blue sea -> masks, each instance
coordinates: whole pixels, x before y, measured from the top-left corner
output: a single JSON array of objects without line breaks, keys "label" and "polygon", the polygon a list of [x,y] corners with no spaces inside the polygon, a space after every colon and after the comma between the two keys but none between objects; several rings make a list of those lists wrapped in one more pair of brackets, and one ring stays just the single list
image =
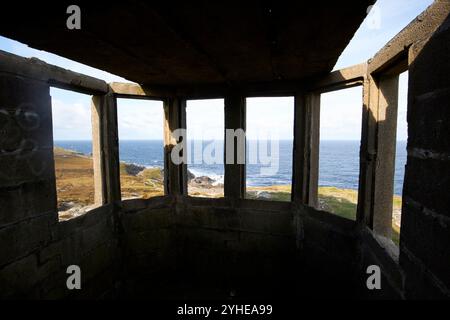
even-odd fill
[{"label": "blue sea", "polygon": [[[319,185],[358,190],[359,168],[359,141],[321,141],[320,148],[320,158]],[[263,186],[291,184],[292,168],[292,141],[279,141],[279,155],[272,158],[268,147],[268,160],[272,160],[272,164],[278,163],[278,170],[273,173],[261,175],[261,167],[270,168],[270,161],[265,164],[247,164],[247,186]],[[141,141],[124,140],[119,143],[120,161],[142,165],[148,167],[163,167],[163,142],[155,140]],[[394,193],[401,196],[402,191],[404,172],[406,161],[406,141],[397,141],[396,166],[394,184]],[[218,183],[223,183],[224,168],[222,164],[207,165],[203,163],[188,164],[188,168],[195,176],[209,176]],[[90,155],[92,151],[92,141],[55,141],[56,146]],[[216,159],[223,159],[223,154],[219,154]],[[207,146],[209,142],[204,142],[203,149]]]}]

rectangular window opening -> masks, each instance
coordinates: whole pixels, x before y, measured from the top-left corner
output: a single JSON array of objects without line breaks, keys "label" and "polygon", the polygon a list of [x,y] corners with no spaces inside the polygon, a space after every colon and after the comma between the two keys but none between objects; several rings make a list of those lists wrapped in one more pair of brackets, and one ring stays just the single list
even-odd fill
[{"label": "rectangular window opening", "polygon": [[399,246],[400,236],[402,205],[402,201],[403,187],[407,154],[407,139],[408,135],[407,126],[407,109],[408,87],[408,72],[400,73],[399,82],[398,105],[397,118],[396,143],[395,161],[394,184],[393,209],[392,216],[392,239],[395,244]]},{"label": "rectangular window opening", "polygon": [[224,123],[224,99],[206,99],[204,100],[188,100],[186,104],[187,151],[188,165],[187,163],[188,175],[188,195],[194,197],[217,198],[224,196]]},{"label": "rectangular window opening", "polygon": [[117,111],[119,142],[120,176],[120,184],[122,200],[135,199],[147,199],[153,197],[164,195],[164,143],[163,139],[164,129],[163,125],[164,121],[164,110],[162,101],[125,98],[117,98]]},{"label": "rectangular window opening", "polygon": [[349,219],[356,220],[359,182],[359,168],[360,164],[359,155],[360,150],[363,96],[362,87],[357,87],[321,94],[320,113],[320,136],[319,171],[318,209]]},{"label": "rectangular window opening", "polygon": [[258,98],[246,98],[246,194],[246,198],[251,199],[279,201],[291,201],[293,137],[294,117],[294,97],[258,97]]},{"label": "rectangular window opening", "polygon": [[51,87],[53,134],[55,171],[57,198],[57,208],[60,222],[66,220],[85,214],[90,210],[102,204],[100,203],[95,203],[96,199],[94,183],[94,172],[92,140],[91,96],[71,91]]}]

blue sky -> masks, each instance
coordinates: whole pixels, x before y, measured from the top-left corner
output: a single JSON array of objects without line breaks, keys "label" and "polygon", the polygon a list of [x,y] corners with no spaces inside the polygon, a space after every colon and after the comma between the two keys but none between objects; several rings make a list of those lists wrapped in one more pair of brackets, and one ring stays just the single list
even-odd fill
[{"label": "blue sky", "polygon": [[[431,4],[434,0],[378,0],[376,6],[358,30],[350,43],[341,55],[334,69],[339,69],[366,61],[370,58],[411,21]],[[362,96],[359,87],[343,91],[322,95],[321,138],[325,140],[356,140],[360,138]],[[91,139],[90,110],[90,96],[52,88],[54,139],[59,140]],[[154,101],[121,99],[118,104],[120,139],[145,139],[162,137],[162,103]],[[248,134],[253,137],[257,134],[268,134],[272,129],[276,129],[274,133],[281,139],[292,139],[293,98],[268,99],[248,99]],[[208,101],[188,101],[188,131],[191,138],[199,138],[212,139],[218,136],[223,127],[223,99]],[[35,50],[15,41],[0,36],[0,49],[25,57],[36,57],[51,64],[109,81],[128,81],[118,76],[72,61],[47,52]],[[398,140],[406,140],[406,114],[407,74],[403,74],[400,81],[399,100]]]}]

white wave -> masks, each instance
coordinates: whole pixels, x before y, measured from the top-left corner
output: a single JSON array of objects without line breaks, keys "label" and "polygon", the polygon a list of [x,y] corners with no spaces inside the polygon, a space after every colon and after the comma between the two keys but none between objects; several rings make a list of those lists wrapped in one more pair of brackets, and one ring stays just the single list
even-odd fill
[{"label": "white wave", "polygon": [[215,181],[211,184],[214,185],[223,184],[224,182],[224,175],[221,175],[205,171],[203,171],[196,169],[192,169],[188,168],[189,171],[196,177],[206,176]]}]

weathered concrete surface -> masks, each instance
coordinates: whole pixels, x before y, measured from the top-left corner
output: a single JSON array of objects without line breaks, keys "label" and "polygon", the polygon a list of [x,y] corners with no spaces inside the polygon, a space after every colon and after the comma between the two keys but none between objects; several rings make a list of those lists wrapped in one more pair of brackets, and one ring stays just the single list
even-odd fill
[{"label": "weathered concrete surface", "polygon": [[[375,178],[391,168],[374,164],[373,156],[377,151],[392,157],[392,147],[376,145],[392,137],[393,122],[383,124],[381,113],[395,96],[392,92],[383,102],[379,75],[365,75],[363,83],[365,108],[361,163],[364,188],[357,223],[304,206],[313,203],[306,189],[313,189],[317,181],[314,168],[298,161],[294,182],[302,185],[292,189],[301,192],[289,203],[242,200],[242,178],[231,177],[231,185],[238,188],[222,199],[198,199],[185,196],[185,168],[177,167],[168,170],[167,196],[145,200],[120,201],[118,182],[117,124],[113,91],[103,92],[104,83],[89,79],[80,81],[79,75],[20,60],[17,74],[8,66],[2,65],[0,76],[0,153],[0,280],[0,298],[106,298],[129,297],[178,298],[270,297],[361,298],[450,298],[449,250],[450,234],[448,191],[450,187],[448,128],[450,124],[449,91],[450,22],[449,17],[433,35],[429,28],[417,30],[420,37],[428,35],[430,39],[418,39],[404,32],[378,54],[370,65],[378,71],[387,69],[374,67],[381,61],[382,66],[406,51],[402,44],[409,45],[410,82],[408,120],[409,126],[408,157],[405,183],[400,257],[377,233],[377,217],[371,216],[373,185],[381,183]],[[103,181],[97,185],[104,191],[102,202],[108,203],[80,217],[64,222],[57,222],[50,97],[49,92],[53,72],[60,74],[61,85],[103,94],[94,98],[101,120],[95,123],[102,135],[96,136],[100,145],[95,149],[103,152]],[[186,97],[171,97],[166,102],[166,145],[173,145],[172,129],[184,126],[183,106]],[[366,266],[377,264],[382,268],[382,291],[369,292],[365,286]],[[74,263],[82,268],[82,291],[67,291],[66,286],[66,267]],[[313,141],[314,128],[298,129],[296,147],[311,152],[304,144]],[[311,114],[296,114],[297,122],[314,126],[315,117]],[[133,86],[119,89],[126,94],[142,94],[144,89]],[[334,81],[341,86],[343,78],[335,74],[323,80],[329,85]],[[243,125],[243,114],[236,113],[230,127]],[[437,8],[449,11],[447,1],[437,1],[431,12]],[[349,73],[359,79],[362,65]],[[304,182],[302,172],[312,176],[314,181]],[[436,26],[440,20],[432,20],[428,26]],[[391,82],[386,89],[396,91]],[[296,94],[303,100],[300,87]]]},{"label": "weathered concrete surface", "polygon": [[405,293],[407,298],[450,298],[450,252],[449,248],[450,238],[450,201],[448,195],[450,188],[450,149],[449,138],[450,114],[450,101],[447,96],[450,91],[450,62],[448,58],[450,54],[450,17],[447,17],[444,23],[429,39],[413,46],[410,51],[409,87],[408,102],[408,160],[405,174],[404,197],[400,262],[405,271]]},{"label": "weathered concrete surface", "polygon": [[3,72],[13,74],[38,81],[41,81],[50,85],[62,88],[70,88],[81,92],[92,93],[99,93],[103,94],[108,92],[108,84],[104,81],[52,65],[50,65],[36,58],[25,58],[0,50],[0,68]]},{"label": "weathered concrete surface", "polygon": [[[228,143],[225,132],[225,151],[228,147],[232,152],[233,157],[227,153],[229,159],[225,159],[224,172],[225,170],[224,181],[224,196],[228,198],[244,198],[246,185],[245,163],[243,164],[242,158],[246,151],[246,142],[234,137],[232,147],[228,146]],[[234,130],[233,132],[240,130],[246,130],[246,100],[244,96],[238,92],[229,92],[224,100],[225,108],[225,118],[224,120],[225,130]]]},{"label": "weathered concrete surface", "polygon": [[2,245],[2,253],[0,257],[0,266],[4,266],[32,253],[41,246],[46,244],[51,236],[50,225],[56,222],[57,217],[53,210],[56,205],[55,198],[54,172],[52,158],[52,138],[49,87],[44,84],[14,76],[2,74],[0,76],[1,123],[2,127],[0,138],[1,143],[0,164],[0,237]]},{"label": "weathered concrete surface", "polygon": [[373,214],[372,227],[375,232],[389,239],[392,239],[392,211],[393,205],[392,196],[394,193],[394,178],[395,168],[397,120],[398,98],[398,88],[399,78],[396,74],[395,76],[381,77],[378,84],[379,90],[377,121],[376,143],[377,155],[375,163],[375,167],[373,209]]},{"label": "weathered concrete surface", "polygon": [[430,7],[412,21],[408,26],[400,32],[381,49],[371,60],[368,67],[369,73],[377,73],[391,67],[395,63],[404,56],[407,56],[407,51],[409,47],[419,40],[424,40],[428,38],[430,34],[433,34],[447,18],[450,7],[450,2],[447,0],[436,0]]},{"label": "weathered concrete surface", "polygon": [[[398,248],[388,238],[381,238],[369,229],[365,227],[361,231],[358,243],[359,260],[358,263],[359,272],[354,276],[356,289],[358,293],[357,296],[364,299],[370,299],[395,300],[404,299],[403,286],[403,278],[402,271],[398,266]],[[367,272],[367,267],[376,265],[380,267],[381,275],[381,290],[368,290],[366,282],[369,276]]]},{"label": "weathered concrete surface", "polygon": [[294,208],[292,204],[249,200],[209,199],[182,197],[164,197],[143,202],[138,206],[125,208],[122,218],[124,232],[121,236],[124,252],[123,295],[128,296],[171,298],[228,298],[232,295],[238,298],[294,296],[317,297],[354,297],[358,270],[358,256],[355,226],[353,222],[303,207]]},{"label": "weathered concrete surface", "polygon": [[[141,84],[164,85],[181,85],[193,87],[200,84],[217,84],[226,85],[230,83],[273,82],[301,79],[330,72],[338,58],[366,16],[368,7],[374,0],[363,0],[347,5],[331,1],[325,4],[310,2],[262,2],[258,1],[234,2],[203,2],[170,4],[164,1],[154,1],[151,5],[141,1],[124,4],[105,1],[82,4],[82,30],[68,30],[65,25],[66,9],[71,2],[61,1],[56,4],[42,3],[24,6],[11,3],[10,7],[0,13],[0,34],[22,42],[38,49],[45,50],[118,75]],[[110,21],[121,21],[120,25]]]},{"label": "weathered concrete surface", "polygon": [[0,265],[0,278],[1,296],[9,298],[31,298],[64,297],[71,293],[65,288],[66,270],[67,266],[73,264],[81,265],[83,272],[83,286],[87,289],[82,293],[86,296],[99,297],[113,287],[105,282],[108,275],[113,279],[110,270],[114,268],[115,251],[117,247],[112,232],[111,207],[103,207],[83,217],[62,223],[58,223],[56,207],[56,192],[54,171],[51,105],[48,84],[38,80],[0,73],[0,97],[2,129],[0,139],[1,144],[0,165],[0,242],[1,246]]}]

